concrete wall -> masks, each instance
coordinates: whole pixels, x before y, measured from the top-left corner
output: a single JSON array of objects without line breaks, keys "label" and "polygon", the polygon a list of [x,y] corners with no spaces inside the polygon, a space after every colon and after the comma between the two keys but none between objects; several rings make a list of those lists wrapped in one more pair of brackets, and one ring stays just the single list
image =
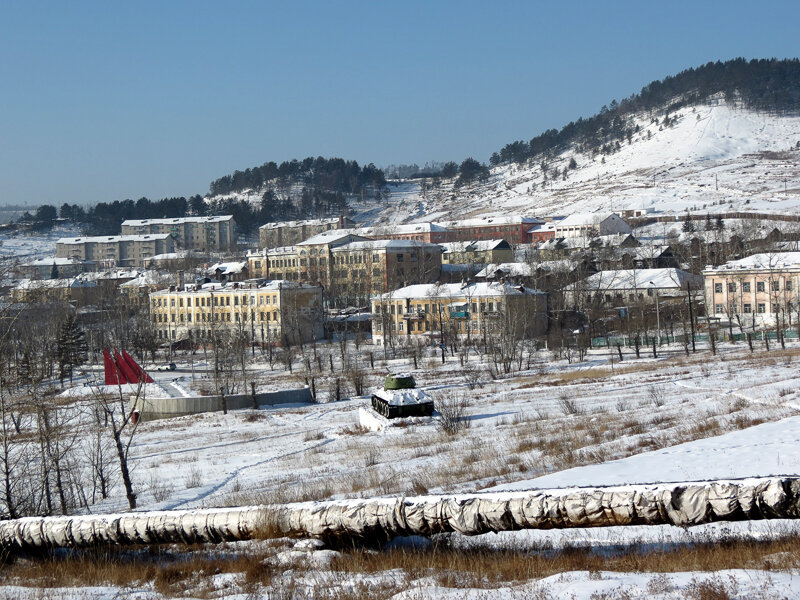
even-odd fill
[{"label": "concrete wall", "polygon": [[[168,398],[149,398],[139,399],[136,407],[142,420],[149,420],[189,415],[223,410],[221,395],[203,396]],[[309,387],[296,389],[276,391],[256,394],[256,403],[261,406],[295,403],[309,403],[313,402]],[[253,397],[249,394],[225,395],[227,410],[253,408]]]}]

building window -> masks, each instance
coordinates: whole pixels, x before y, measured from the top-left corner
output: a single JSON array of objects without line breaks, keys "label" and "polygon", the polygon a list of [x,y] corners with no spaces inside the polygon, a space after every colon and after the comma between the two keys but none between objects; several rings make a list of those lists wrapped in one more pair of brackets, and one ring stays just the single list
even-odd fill
[{"label": "building window", "polygon": [[728,283],[728,292],[731,293],[735,293],[736,291],[736,284],[734,283]]},{"label": "building window", "polygon": [[397,254],[396,257],[396,261],[399,262],[403,262],[404,258],[404,255],[402,254]]},{"label": "building window", "polygon": [[785,291],[791,291],[792,289],[792,281],[790,280],[786,280],[785,283]]},{"label": "building window", "polygon": [[752,313],[752,307],[750,303],[745,303],[743,306],[743,311],[745,314],[749,314]]},{"label": "building window", "polygon": [[722,304],[716,304],[715,307],[715,312],[716,314],[720,314],[724,312],[723,311],[724,309]]},{"label": "building window", "polygon": [[757,306],[757,312],[761,314],[765,313],[765,304],[763,303],[758,303]]},{"label": "building window", "polygon": [[774,303],[772,303],[771,306],[771,311],[773,314],[777,314],[779,312],[778,305]]},{"label": "building window", "polygon": [[780,282],[778,281],[772,281],[771,284],[771,290],[774,291],[779,291],[780,289]]},{"label": "building window", "polygon": [[765,282],[761,281],[758,281],[756,286],[757,292],[765,292]]},{"label": "building window", "polygon": [[742,283],[742,290],[744,293],[748,293],[751,292],[751,286],[750,282],[746,282]]},{"label": "building window", "polygon": [[714,286],[714,292],[717,293],[722,293],[723,289],[723,287],[722,283],[715,283]]}]

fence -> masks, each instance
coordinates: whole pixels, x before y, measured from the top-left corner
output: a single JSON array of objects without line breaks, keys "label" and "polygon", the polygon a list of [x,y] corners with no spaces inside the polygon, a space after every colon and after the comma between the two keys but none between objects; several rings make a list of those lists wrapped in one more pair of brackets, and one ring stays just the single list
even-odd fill
[{"label": "fence", "polygon": [[[773,330],[731,334],[726,330],[721,329],[713,333],[717,342],[729,341],[742,342],[747,341],[749,334],[753,341],[774,340],[778,339],[777,332]],[[627,336],[602,336],[592,338],[590,342],[592,348],[600,348],[610,346],[635,347],[635,337]],[[661,343],[691,343],[691,334],[685,336],[681,334],[669,335],[671,334],[661,335]],[[651,346],[657,336],[646,335],[638,337],[640,347]],[[798,331],[794,329],[787,329],[782,332],[783,339],[798,339]],[[694,337],[695,342],[709,342],[709,333],[696,333]]]},{"label": "fence", "polygon": [[[166,398],[141,398],[135,401],[135,409],[139,414],[139,418],[143,420],[151,420],[196,414],[223,410],[223,399],[221,395],[211,396],[174,397]],[[303,403],[311,403],[313,400],[309,387],[295,389],[261,393],[254,395],[250,394],[225,395],[225,409],[230,410],[249,408],[256,406]]]}]

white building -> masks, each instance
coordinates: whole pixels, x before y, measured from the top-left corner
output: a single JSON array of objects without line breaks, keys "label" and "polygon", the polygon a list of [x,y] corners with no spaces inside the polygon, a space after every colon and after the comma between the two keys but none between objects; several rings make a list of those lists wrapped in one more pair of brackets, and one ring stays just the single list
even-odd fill
[{"label": "white building", "polygon": [[618,234],[630,234],[633,229],[620,217],[613,213],[576,213],[554,223],[555,237],[560,238],[591,237]]}]

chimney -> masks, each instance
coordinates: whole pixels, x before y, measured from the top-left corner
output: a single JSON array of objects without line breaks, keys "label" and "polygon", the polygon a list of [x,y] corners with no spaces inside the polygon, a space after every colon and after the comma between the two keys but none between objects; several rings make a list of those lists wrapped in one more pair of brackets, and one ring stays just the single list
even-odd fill
[{"label": "chimney", "polygon": [[340,214],[338,218],[338,221],[339,229],[343,229],[343,215]]},{"label": "chimney", "polygon": [[184,271],[182,270],[178,270],[177,273],[177,289],[181,291],[184,287]]}]

